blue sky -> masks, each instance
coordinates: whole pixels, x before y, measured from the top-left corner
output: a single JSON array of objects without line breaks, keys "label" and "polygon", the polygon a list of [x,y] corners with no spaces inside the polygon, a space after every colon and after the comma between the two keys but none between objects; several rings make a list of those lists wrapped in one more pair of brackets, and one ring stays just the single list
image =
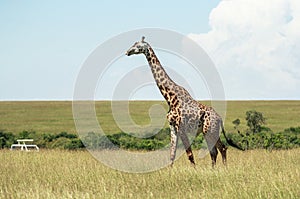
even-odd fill
[{"label": "blue sky", "polygon": [[191,32],[207,32],[209,28],[208,23],[208,18],[210,10],[217,5],[218,1],[193,1],[187,4],[181,1],[153,1],[149,2],[135,1],[40,1],[1,1],[0,6],[0,80],[1,100],[62,99],[72,99],[74,83],[81,65],[93,49],[106,40],[120,33],[134,29],[148,27],[157,27],[175,30],[183,34],[187,34]]},{"label": "blue sky", "polygon": [[[227,99],[300,99],[298,63],[299,37],[293,30],[298,27],[299,18],[296,11],[299,7],[296,0],[275,0],[273,5],[256,3],[252,5],[250,0],[245,0],[243,5],[237,0],[228,1],[202,0],[185,2],[181,1],[134,1],[11,1],[1,1],[0,6],[0,100],[71,100],[76,79],[82,65],[91,52],[102,43],[120,33],[140,28],[151,27],[170,29],[191,37],[205,48],[216,64],[223,81]],[[288,67],[284,67],[288,60],[292,62]],[[285,13],[278,16],[278,10]],[[261,18],[263,12],[266,19]],[[283,22],[281,18],[288,19]],[[277,30],[276,26],[283,28]]]}]

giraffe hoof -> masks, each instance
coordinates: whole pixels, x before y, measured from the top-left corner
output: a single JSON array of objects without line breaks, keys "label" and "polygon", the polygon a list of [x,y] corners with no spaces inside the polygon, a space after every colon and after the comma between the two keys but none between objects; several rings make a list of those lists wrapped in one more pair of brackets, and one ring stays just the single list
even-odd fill
[{"label": "giraffe hoof", "polygon": [[170,167],[173,168],[174,163],[173,160],[170,164]]}]

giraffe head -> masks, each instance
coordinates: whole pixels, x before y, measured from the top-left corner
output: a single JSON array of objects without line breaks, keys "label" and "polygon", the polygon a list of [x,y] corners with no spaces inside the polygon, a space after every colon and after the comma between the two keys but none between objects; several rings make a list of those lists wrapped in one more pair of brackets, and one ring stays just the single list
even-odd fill
[{"label": "giraffe head", "polygon": [[129,56],[133,55],[134,54],[139,54],[143,53],[145,54],[147,52],[149,44],[143,40],[146,38],[143,36],[141,41],[137,42],[135,42],[133,46],[129,49],[127,50],[126,55]]}]

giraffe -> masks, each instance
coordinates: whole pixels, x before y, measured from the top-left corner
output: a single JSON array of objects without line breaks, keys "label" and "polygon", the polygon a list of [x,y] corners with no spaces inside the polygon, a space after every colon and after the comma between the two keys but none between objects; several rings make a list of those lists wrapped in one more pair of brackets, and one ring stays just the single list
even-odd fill
[{"label": "giraffe", "polygon": [[220,126],[228,144],[239,149],[242,149],[234,143],[225,135],[222,119],[214,109],[199,102],[193,99],[187,90],[173,81],[166,72],[160,63],[160,62],[149,43],[145,42],[145,37],[142,37],[142,41],[135,42],[133,46],[125,53],[129,56],[136,54],[144,54],[150,67],[157,86],[165,99],[169,107],[169,110],[167,114],[167,118],[170,128],[170,154],[171,166],[173,166],[176,155],[176,150],[178,141],[178,137],[181,139],[186,151],[187,156],[191,164],[195,166],[194,158],[190,142],[188,137],[188,133],[195,133],[196,136],[202,132],[207,143],[212,162],[212,166],[213,168],[216,164],[217,155],[219,150],[222,156],[222,161],[226,166],[226,152],[227,148],[221,141],[219,136]]}]

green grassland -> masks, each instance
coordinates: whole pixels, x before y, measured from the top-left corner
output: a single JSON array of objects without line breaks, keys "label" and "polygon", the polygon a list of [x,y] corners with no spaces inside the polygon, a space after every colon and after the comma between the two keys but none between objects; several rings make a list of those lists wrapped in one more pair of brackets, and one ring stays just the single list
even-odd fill
[{"label": "green grassland", "polygon": [[[40,101],[28,102],[0,102],[0,130],[3,130],[7,132],[18,133],[24,130],[29,131],[35,131],[38,133],[59,133],[61,132],[76,133],[72,112],[72,102],[68,101]],[[292,127],[300,126],[300,101],[228,101],[225,121],[225,127],[228,132],[234,132],[232,121],[238,118],[241,120],[240,130],[242,131],[246,129],[245,113],[249,110],[255,110],[263,113],[267,120],[266,126],[270,128],[275,132],[281,131],[287,128]],[[98,120],[104,132],[108,134],[117,133],[121,131],[115,121],[112,115],[111,102],[107,101],[97,101],[95,104],[95,108]],[[130,114],[134,122],[140,125],[145,125],[150,123],[149,111],[150,107],[156,104],[162,105],[165,109],[165,113],[168,111],[166,102],[156,101],[133,101],[129,103]],[[209,102],[202,102],[205,104],[209,104]],[[167,122],[165,122],[165,126],[167,126]]]},{"label": "green grassland", "polygon": [[209,155],[202,159],[196,158],[197,164],[195,170],[189,163],[184,154],[172,167],[167,167],[151,173],[135,174],[126,173],[110,169],[95,159],[86,151],[75,151],[43,150],[39,152],[27,152],[0,150],[0,198],[250,198],[300,198],[300,149],[268,151],[262,150],[240,151],[230,148],[228,152],[228,167],[222,166],[220,156],[216,168],[212,170]]}]

